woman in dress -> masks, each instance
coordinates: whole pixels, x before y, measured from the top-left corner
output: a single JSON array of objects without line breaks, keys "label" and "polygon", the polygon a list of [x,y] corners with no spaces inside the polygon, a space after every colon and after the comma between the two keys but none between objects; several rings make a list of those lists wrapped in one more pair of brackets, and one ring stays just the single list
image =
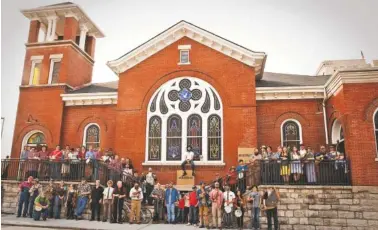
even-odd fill
[{"label": "woman in dress", "polygon": [[304,157],[305,169],[307,181],[309,183],[316,183],[316,176],[314,158],[314,154],[311,147],[309,145],[307,148],[307,152]]},{"label": "woman in dress", "polygon": [[62,165],[62,169],[61,174],[62,172],[62,178],[66,180],[68,180],[68,176],[70,173],[70,164],[69,160],[70,146],[68,145],[67,144],[65,148],[62,152],[62,159],[63,163]]},{"label": "woman in dress", "polygon": [[299,181],[300,178],[302,173],[303,173],[301,159],[301,155],[297,148],[297,147],[294,146],[293,149],[291,156],[291,172],[294,176],[294,180],[295,182]]},{"label": "woman in dress", "polygon": [[278,150],[278,152],[281,152],[280,156],[281,164],[280,175],[281,175],[283,179],[285,184],[287,184],[289,183],[290,175],[290,162],[289,164],[290,159],[290,155],[288,152],[288,151],[287,147],[283,147],[282,149],[279,145]]},{"label": "woman in dress", "polygon": [[238,189],[236,193],[235,206],[236,209],[234,210],[239,210],[241,211],[241,215],[240,217],[236,217],[237,223],[239,229],[243,229],[244,221],[243,223],[244,213],[244,205],[245,203],[243,198],[242,195],[241,191]]}]

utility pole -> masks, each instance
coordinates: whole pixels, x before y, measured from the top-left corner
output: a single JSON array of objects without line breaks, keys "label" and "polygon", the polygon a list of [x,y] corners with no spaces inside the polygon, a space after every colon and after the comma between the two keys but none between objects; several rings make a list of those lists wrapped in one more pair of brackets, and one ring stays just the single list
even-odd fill
[{"label": "utility pole", "polygon": [[1,117],[1,136],[2,138],[4,124],[5,120],[5,118],[3,117]]}]

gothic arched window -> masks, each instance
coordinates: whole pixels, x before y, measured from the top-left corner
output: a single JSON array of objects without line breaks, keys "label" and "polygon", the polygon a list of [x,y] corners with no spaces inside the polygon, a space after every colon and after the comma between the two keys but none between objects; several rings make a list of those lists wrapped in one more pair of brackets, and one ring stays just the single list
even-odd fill
[{"label": "gothic arched window", "polygon": [[175,160],[181,160],[182,134],[182,124],[181,117],[175,114],[171,115],[168,119],[167,126],[167,154],[166,159],[170,161]]},{"label": "gothic arched window", "polygon": [[292,147],[297,146],[295,147],[299,148],[299,146],[302,142],[302,138],[301,127],[299,122],[295,120],[287,120],[283,122],[281,128],[281,138],[282,146],[288,146]]},{"label": "gothic arched window", "polygon": [[[202,163],[211,162],[215,164],[221,163],[223,156],[222,122],[223,114],[222,101],[216,89],[204,80],[192,77],[179,77],[168,81],[160,86],[151,97],[147,109],[146,145],[146,153],[145,158],[146,162],[162,161],[158,164],[179,164],[183,161],[183,156],[187,151],[187,146],[191,146],[196,155],[196,159]],[[159,130],[152,131],[152,127],[156,127],[159,126]]]},{"label": "gothic arched window", "polygon": [[100,129],[98,125],[93,123],[89,124],[88,124],[84,130],[84,132],[83,145],[87,147],[91,146],[94,148],[98,148],[100,145]]},{"label": "gothic arched window", "polygon": [[378,109],[377,109],[374,114],[373,117],[374,115],[373,119],[374,129],[376,144],[377,156],[378,154]]},{"label": "gothic arched window", "polygon": [[193,114],[188,117],[187,124],[187,146],[191,146],[194,153],[198,155],[202,155],[202,121],[201,116],[200,116],[196,114]]},{"label": "gothic arched window", "polygon": [[162,129],[162,123],[161,118],[157,116],[154,116],[150,118],[148,132],[148,160],[153,161],[157,161],[161,160],[161,149]]},{"label": "gothic arched window", "polygon": [[211,160],[221,160],[221,147],[222,149],[221,140],[221,120],[219,116],[217,115],[210,115],[208,119],[208,159]]}]

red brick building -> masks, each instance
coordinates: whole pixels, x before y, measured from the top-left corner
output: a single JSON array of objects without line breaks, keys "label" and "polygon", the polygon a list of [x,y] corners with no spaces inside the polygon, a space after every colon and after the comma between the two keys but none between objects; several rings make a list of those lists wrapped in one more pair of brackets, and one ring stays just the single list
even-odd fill
[{"label": "red brick building", "polygon": [[163,181],[176,180],[176,173],[187,145],[191,145],[202,158],[197,163],[199,172],[196,177],[197,182],[210,179],[215,171],[224,171],[237,163],[238,153],[245,148],[254,148],[263,144],[273,146],[306,144],[317,150],[321,144],[340,143],[351,162],[352,180],[354,185],[378,185],[378,162],[377,149],[378,127],[378,68],[361,60],[323,62],[314,76],[286,74],[263,72],[267,56],[264,52],[255,52],[185,21],[181,21],[117,59],[106,63],[119,77],[117,82],[91,83],[96,39],[105,36],[77,4],[64,3],[21,11],[30,21],[30,25],[13,142],[12,157],[18,157],[23,146],[27,145],[46,144],[51,148],[58,144],[76,146],[91,145],[114,149],[117,154],[131,158],[137,168],[153,167]]}]

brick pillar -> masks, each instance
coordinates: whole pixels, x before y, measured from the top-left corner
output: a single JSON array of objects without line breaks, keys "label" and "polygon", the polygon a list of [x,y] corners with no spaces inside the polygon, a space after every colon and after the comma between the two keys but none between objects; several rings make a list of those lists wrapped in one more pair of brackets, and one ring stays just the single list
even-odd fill
[{"label": "brick pillar", "polygon": [[28,43],[33,43],[38,42],[38,37],[41,23],[39,23],[41,22],[37,20],[34,20],[30,21],[30,26],[29,30]]},{"label": "brick pillar", "polygon": [[67,17],[65,18],[64,29],[64,40],[72,40],[75,42],[78,29],[79,25],[77,20],[73,17]]},{"label": "brick pillar", "polygon": [[88,36],[86,40],[86,42],[85,51],[93,58],[94,58],[95,50],[96,38],[92,36]]}]

